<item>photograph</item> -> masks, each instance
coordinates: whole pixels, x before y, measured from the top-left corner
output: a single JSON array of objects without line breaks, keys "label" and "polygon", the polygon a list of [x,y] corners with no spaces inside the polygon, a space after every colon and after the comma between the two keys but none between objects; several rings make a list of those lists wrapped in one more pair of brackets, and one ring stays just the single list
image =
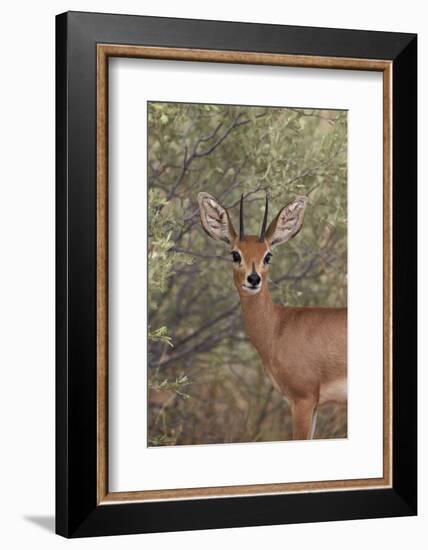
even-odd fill
[{"label": "photograph", "polygon": [[277,548],[357,550],[380,546],[390,550],[419,550],[428,544],[428,476],[420,472],[427,461],[427,364],[428,238],[426,177],[418,177],[428,157],[419,135],[428,127],[428,109],[421,109],[428,68],[428,21],[421,2],[295,2],[201,1],[67,2],[6,2],[2,7],[3,72],[1,126],[4,136],[0,193],[1,257],[0,284],[1,446],[0,547],[6,550],[74,550],[112,550],[242,550]]},{"label": "photograph", "polygon": [[300,107],[163,102],[154,100],[147,103],[148,275],[147,445],[153,447],[347,438],[347,223],[348,111]]}]

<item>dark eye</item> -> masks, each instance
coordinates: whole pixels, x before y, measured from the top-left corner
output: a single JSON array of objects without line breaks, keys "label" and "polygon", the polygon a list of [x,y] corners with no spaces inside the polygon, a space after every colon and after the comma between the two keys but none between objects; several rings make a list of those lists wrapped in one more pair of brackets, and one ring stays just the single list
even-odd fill
[{"label": "dark eye", "polygon": [[240,263],[241,261],[241,257],[238,251],[232,251],[232,259],[234,263]]},{"label": "dark eye", "polygon": [[268,264],[272,256],[272,254],[271,253],[267,253],[264,258],[263,262],[265,263],[263,264]]}]

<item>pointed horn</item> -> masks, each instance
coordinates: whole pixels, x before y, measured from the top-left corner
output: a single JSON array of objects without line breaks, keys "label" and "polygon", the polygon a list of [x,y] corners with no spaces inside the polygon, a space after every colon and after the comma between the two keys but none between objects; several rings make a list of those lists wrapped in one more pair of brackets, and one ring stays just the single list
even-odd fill
[{"label": "pointed horn", "polygon": [[241,195],[240,204],[240,221],[239,238],[241,241],[245,240],[244,226],[243,213],[243,194]]},{"label": "pointed horn", "polygon": [[264,242],[268,216],[268,196],[266,195],[265,209],[264,216],[262,224],[261,231],[259,239],[260,242]]}]

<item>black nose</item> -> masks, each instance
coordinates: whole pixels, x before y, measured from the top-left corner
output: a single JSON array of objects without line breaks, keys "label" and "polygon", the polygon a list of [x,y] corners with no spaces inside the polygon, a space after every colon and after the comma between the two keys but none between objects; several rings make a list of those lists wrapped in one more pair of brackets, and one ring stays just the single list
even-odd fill
[{"label": "black nose", "polygon": [[247,281],[253,286],[255,287],[256,286],[259,284],[261,279],[259,275],[255,272],[253,272],[247,277]]}]

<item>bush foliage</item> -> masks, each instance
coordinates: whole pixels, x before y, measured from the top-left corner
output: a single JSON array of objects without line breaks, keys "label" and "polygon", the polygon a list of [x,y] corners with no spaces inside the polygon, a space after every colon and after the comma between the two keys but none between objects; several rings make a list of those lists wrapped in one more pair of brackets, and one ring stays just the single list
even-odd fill
[{"label": "bush foliage", "polygon": [[[246,337],[240,315],[238,294],[233,284],[230,253],[226,246],[209,238],[200,227],[197,194],[201,191],[209,192],[228,208],[234,224],[238,226],[239,198],[244,192],[246,233],[258,234],[264,210],[264,197],[269,194],[270,221],[278,210],[297,195],[306,194],[310,199],[303,228],[296,238],[278,249],[270,270],[270,288],[275,301],[298,306],[320,305],[339,307],[347,304],[347,113],[342,111],[150,102],[148,108],[149,257],[149,435],[149,445],[173,445],[285,440],[291,438],[291,421],[289,407],[268,381],[257,354]],[[319,412],[316,438],[346,437],[346,410],[325,405]]]}]

